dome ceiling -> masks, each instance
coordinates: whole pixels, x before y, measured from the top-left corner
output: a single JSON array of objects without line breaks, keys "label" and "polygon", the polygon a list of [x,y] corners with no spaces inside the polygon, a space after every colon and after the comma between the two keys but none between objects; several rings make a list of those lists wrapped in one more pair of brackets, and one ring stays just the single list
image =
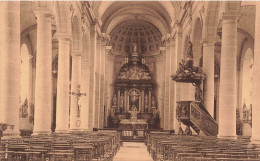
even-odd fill
[{"label": "dome ceiling", "polygon": [[143,21],[135,20],[137,21],[130,21],[124,22],[118,25],[112,30],[111,35],[111,43],[113,50],[114,53],[121,54],[128,54],[132,52],[133,52],[133,44],[136,43],[137,45],[137,49],[138,53],[143,54],[155,54],[159,49],[161,42],[161,34],[157,28],[153,25],[147,22]]}]

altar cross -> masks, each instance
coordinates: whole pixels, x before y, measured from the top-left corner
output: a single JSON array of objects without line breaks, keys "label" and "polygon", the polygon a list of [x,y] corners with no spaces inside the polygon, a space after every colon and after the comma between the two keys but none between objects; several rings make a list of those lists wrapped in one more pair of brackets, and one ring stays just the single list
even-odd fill
[{"label": "altar cross", "polygon": [[81,106],[80,97],[82,96],[86,96],[86,93],[80,93],[80,87],[82,86],[78,85],[77,88],[77,92],[75,92],[77,93],[73,92],[71,94],[76,96],[77,98],[77,107],[78,105],[77,113],[77,117],[80,117],[80,110]]}]

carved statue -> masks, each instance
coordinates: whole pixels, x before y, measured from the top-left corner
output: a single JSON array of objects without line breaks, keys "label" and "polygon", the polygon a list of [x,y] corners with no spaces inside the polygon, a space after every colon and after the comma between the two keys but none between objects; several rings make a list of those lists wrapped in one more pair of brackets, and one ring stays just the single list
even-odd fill
[{"label": "carved statue", "polygon": [[248,115],[248,120],[251,121],[252,121],[252,104],[250,104]]},{"label": "carved statue", "polygon": [[145,105],[145,108],[148,108],[148,97],[149,96],[145,95],[144,101]]},{"label": "carved statue", "polygon": [[187,135],[192,135],[192,131],[191,131],[189,126],[186,126],[186,128],[184,134]]},{"label": "carved statue", "polygon": [[153,118],[155,119],[159,117],[159,110],[158,109],[154,109],[153,112]]},{"label": "carved statue", "polygon": [[243,120],[246,121],[247,121],[249,117],[248,116],[248,111],[247,107],[245,103],[245,101],[244,99],[243,109],[242,113],[243,111]]},{"label": "carved statue", "polygon": [[137,44],[135,42],[133,45],[134,47],[133,52],[136,53],[137,53]]},{"label": "carved statue", "polygon": [[133,122],[137,121],[137,109],[135,105],[133,105],[131,109],[131,113],[130,111],[131,115],[131,122]]},{"label": "carved statue", "polygon": [[187,55],[187,59],[192,59],[193,57],[192,43],[190,40],[188,43]]},{"label": "carved statue", "polygon": [[28,99],[26,98],[23,104],[20,108],[20,117],[24,118],[28,116]]},{"label": "carved statue", "polygon": [[199,101],[203,101],[202,92],[201,87],[200,89],[200,85],[196,85],[195,92],[195,100]]},{"label": "carved statue", "polygon": [[120,113],[122,113],[124,109],[123,110],[124,104],[124,98],[123,94],[121,94],[120,99],[120,106],[119,104],[120,109]]},{"label": "carved statue", "polygon": [[156,101],[154,96],[152,96],[151,105],[152,107],[156,107]]},{"label": "carved statue", "polygon": [[181,126],[179,126],[178,136],[179,135],[183,135],[184,133],[184,132]]},{"label": "carved statue", "polygon": [[113,97],[113,106],[117,106],[117,98],[115,94]]},{"label": "carved statue", "polygon": [[139,96],[139,94],[136,90],[132,90],[134,91],[131,91],[129,95],[130,95],[131,101],[133,103],[135,103]]}]

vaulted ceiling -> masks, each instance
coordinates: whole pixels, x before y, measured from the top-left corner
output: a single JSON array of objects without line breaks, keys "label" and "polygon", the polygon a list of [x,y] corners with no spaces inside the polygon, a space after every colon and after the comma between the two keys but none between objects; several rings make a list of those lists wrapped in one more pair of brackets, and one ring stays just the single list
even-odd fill
[{"label": "vaulted ceiling", "polygon": [[102,32],[110,34],[114,27],[123,22],[131,20],[145,21],[151,23],[158,28],[162,35],[166,34],[171,32],[171,26],[175,20],[176,16],[175,12],[179,10],[182,2],[158,2],[152,1],[154,2],[142,1],[119,1],[115,2],[111,1],[107,1],[105,2],[92,2],[92,7],[100,21],[102,22]]}]

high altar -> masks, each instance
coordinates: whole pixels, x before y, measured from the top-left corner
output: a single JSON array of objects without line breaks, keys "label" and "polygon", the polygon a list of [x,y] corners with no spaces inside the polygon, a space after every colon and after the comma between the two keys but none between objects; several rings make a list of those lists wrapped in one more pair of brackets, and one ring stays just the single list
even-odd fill
[{"label": "high altar", "polygon": [[140,129],[144,130],[150,128],[159,128],[160,124],[159,112],[157,108],[156,102],[157,102],[153,92],[154,83],[151,76],[148,66],[144,62],[144,58],[140,57],[136,50],[136,46],[134,46],[134,52],[130,56],[126,58],[126,62],[121,68],[114,86],[115,86],[115,91],[114,95],[112,99],[112,103],[108,120],[109,124],[109,127],[116,128],[123,130],[136,130]]}]

